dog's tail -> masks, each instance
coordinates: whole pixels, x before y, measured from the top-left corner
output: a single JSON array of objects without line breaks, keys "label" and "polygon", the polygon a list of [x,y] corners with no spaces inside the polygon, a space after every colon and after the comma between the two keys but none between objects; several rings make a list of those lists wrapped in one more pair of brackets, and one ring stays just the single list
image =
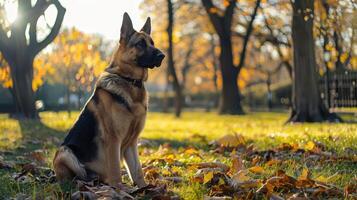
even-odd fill
[{"label": "dog's tail", "polygon": [[81,179],[85,179],[87,175],[86,176],[86,171],[83,164],[81,164],[77,158],[73,153],[68,147],[62,146],[56,153],[55,157],[53,161],[54,170],[56,175],[56,178],[60,181],[71,179],[76,176]]}]

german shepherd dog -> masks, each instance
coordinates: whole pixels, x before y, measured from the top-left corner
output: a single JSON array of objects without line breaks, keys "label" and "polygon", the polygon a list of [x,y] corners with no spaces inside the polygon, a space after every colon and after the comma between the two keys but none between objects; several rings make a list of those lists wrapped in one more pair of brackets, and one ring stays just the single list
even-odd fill
[{"label": "german shepherd dog", "polygon": [[144,179],[141,165],[139,159],[137,147],[138,137],[144,127],[148,105],[148,96],[144,84],[148,77],[148,69],[159,67],[165,56],[161,51],[154,46],[154,43],[150,36],[151,28],[151,21],[149,17],[140,32],[135,31],[129,16],[126,12],[123,17],[119,45],[113,56],[109,66],[101,75],[98,80],[94,91],[91,97],[88,101],[59,149],[56,153],[53,161],[53,165],[56,176],[59,181],[70,180],[75,177],[86,180],[93,172],[98,176],[100,180],[114,187],[119,188],[126,186],[122,185],[120,163],[123,159],[129,175],[134,184],[140,187],[146,186]]}]

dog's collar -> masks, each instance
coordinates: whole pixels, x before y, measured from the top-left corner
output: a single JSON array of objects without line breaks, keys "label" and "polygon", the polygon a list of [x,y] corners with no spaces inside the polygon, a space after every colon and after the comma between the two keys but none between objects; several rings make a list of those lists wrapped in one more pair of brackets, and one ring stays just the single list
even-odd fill
[{"label": "dog's collar", "polygon": [[136,87],[141,88],[143,87],[143,81],[140,79],[135,79],[127,77],[117,74],[116,75],[118,76],[122,79],[126,81],[132,85]]}]

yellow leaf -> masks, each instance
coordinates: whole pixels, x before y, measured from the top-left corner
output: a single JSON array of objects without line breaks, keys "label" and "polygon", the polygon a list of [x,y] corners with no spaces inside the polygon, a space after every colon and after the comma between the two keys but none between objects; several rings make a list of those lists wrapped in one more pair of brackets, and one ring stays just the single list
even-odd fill
[{"label": "yellow leaf", "polygon": [[318,177],[317,176],[316,181],[322,182],[325,183],[329,182],[327,181],[330,179],[322,175]]},{"label": "yellow leaf", "polygon": [[225,181],[221,178],[219,178],[218,186],[219,184],[219,186],[224,185],[225,185]]},{"label": "yellow leaf", "polygon": [[233,175],[232,179],[239,183],[243,182],[251,180],[249,179],[251,178],[247,176],[248,171],[246,170],[242,170],[237,173]]},{"label": "yellow leaf", "polygon": [[244,145],[245,144],[245,140],[243,136],[238,134],[229,134],[227,135],[226,135],[217,140],[217,141],[220,146],[229,147],[236,147],[240,145]]},{"label": "yellow leaf", "polygon": [[206,174],[204,174],[204,178],[203,183],[205,184],[212,180],[212,179],[214,175],[212,171],[211,171]]},{"label": "yellow leaf", "polygon": [[189,148],[185,150],[184,153],[190,155],[199,154],[199,153],[196,149],[192,148]]},{"label": "yellow leaf", "polygon": [[308,180],[309,178],[309,170],[306,168],[304,168],[301,174],[298,179],[301,180]]},{"label": "yellow leaf", "polygon": [[170,159],[171,160],[175,159],[175,155],[174,154],[170,154],[166,156],[166,159]]},{"label": "yellow leaf", "polygon": [[250,168],[249,167],[249,171],[253,173],[263,173],[264,171],[265,170],[261,167],[259,166],[255,166]]},{"label": "yellow leaf", "polygon": [[305,149],[310,150],[310,151],[314,149],[315,147],[315,143],[311,141],[310,141],[306,144],[305,145]]}]

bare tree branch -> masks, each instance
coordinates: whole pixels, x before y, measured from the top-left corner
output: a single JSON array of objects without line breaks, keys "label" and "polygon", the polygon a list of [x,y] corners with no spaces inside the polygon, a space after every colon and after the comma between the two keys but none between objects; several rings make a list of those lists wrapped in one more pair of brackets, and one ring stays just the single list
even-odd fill
[{"label": "bare tree branch", "polygon": [[[53,41],[59,32],[61,27],[61,26],[66,10],[60,3],[58,0],[51,0],[52,4],[57,8],[57,15],[56,20],[50,32],[45,39],[44,39],[40,42],[36,41],[33,39],[31,41],[35,43],[30,43],[30,48],[33,49],[33,54],[35,55]],[[32,28],[33,31],[36,28]]]},{"label": "bare tree branch", "polygon": [[242,51],[240,55],[240,59],[237,68],[239,70],[244,66],[245,58],[247,47],[249,40],[250,37],[253,30],[253,24],[258,11],[258,9],[260,6],[260,4],[261,0],[257,0],[256,3],[254,10],[251,16],[251,18],[246,31],[246,34],[244,38],[243,46]]}]

